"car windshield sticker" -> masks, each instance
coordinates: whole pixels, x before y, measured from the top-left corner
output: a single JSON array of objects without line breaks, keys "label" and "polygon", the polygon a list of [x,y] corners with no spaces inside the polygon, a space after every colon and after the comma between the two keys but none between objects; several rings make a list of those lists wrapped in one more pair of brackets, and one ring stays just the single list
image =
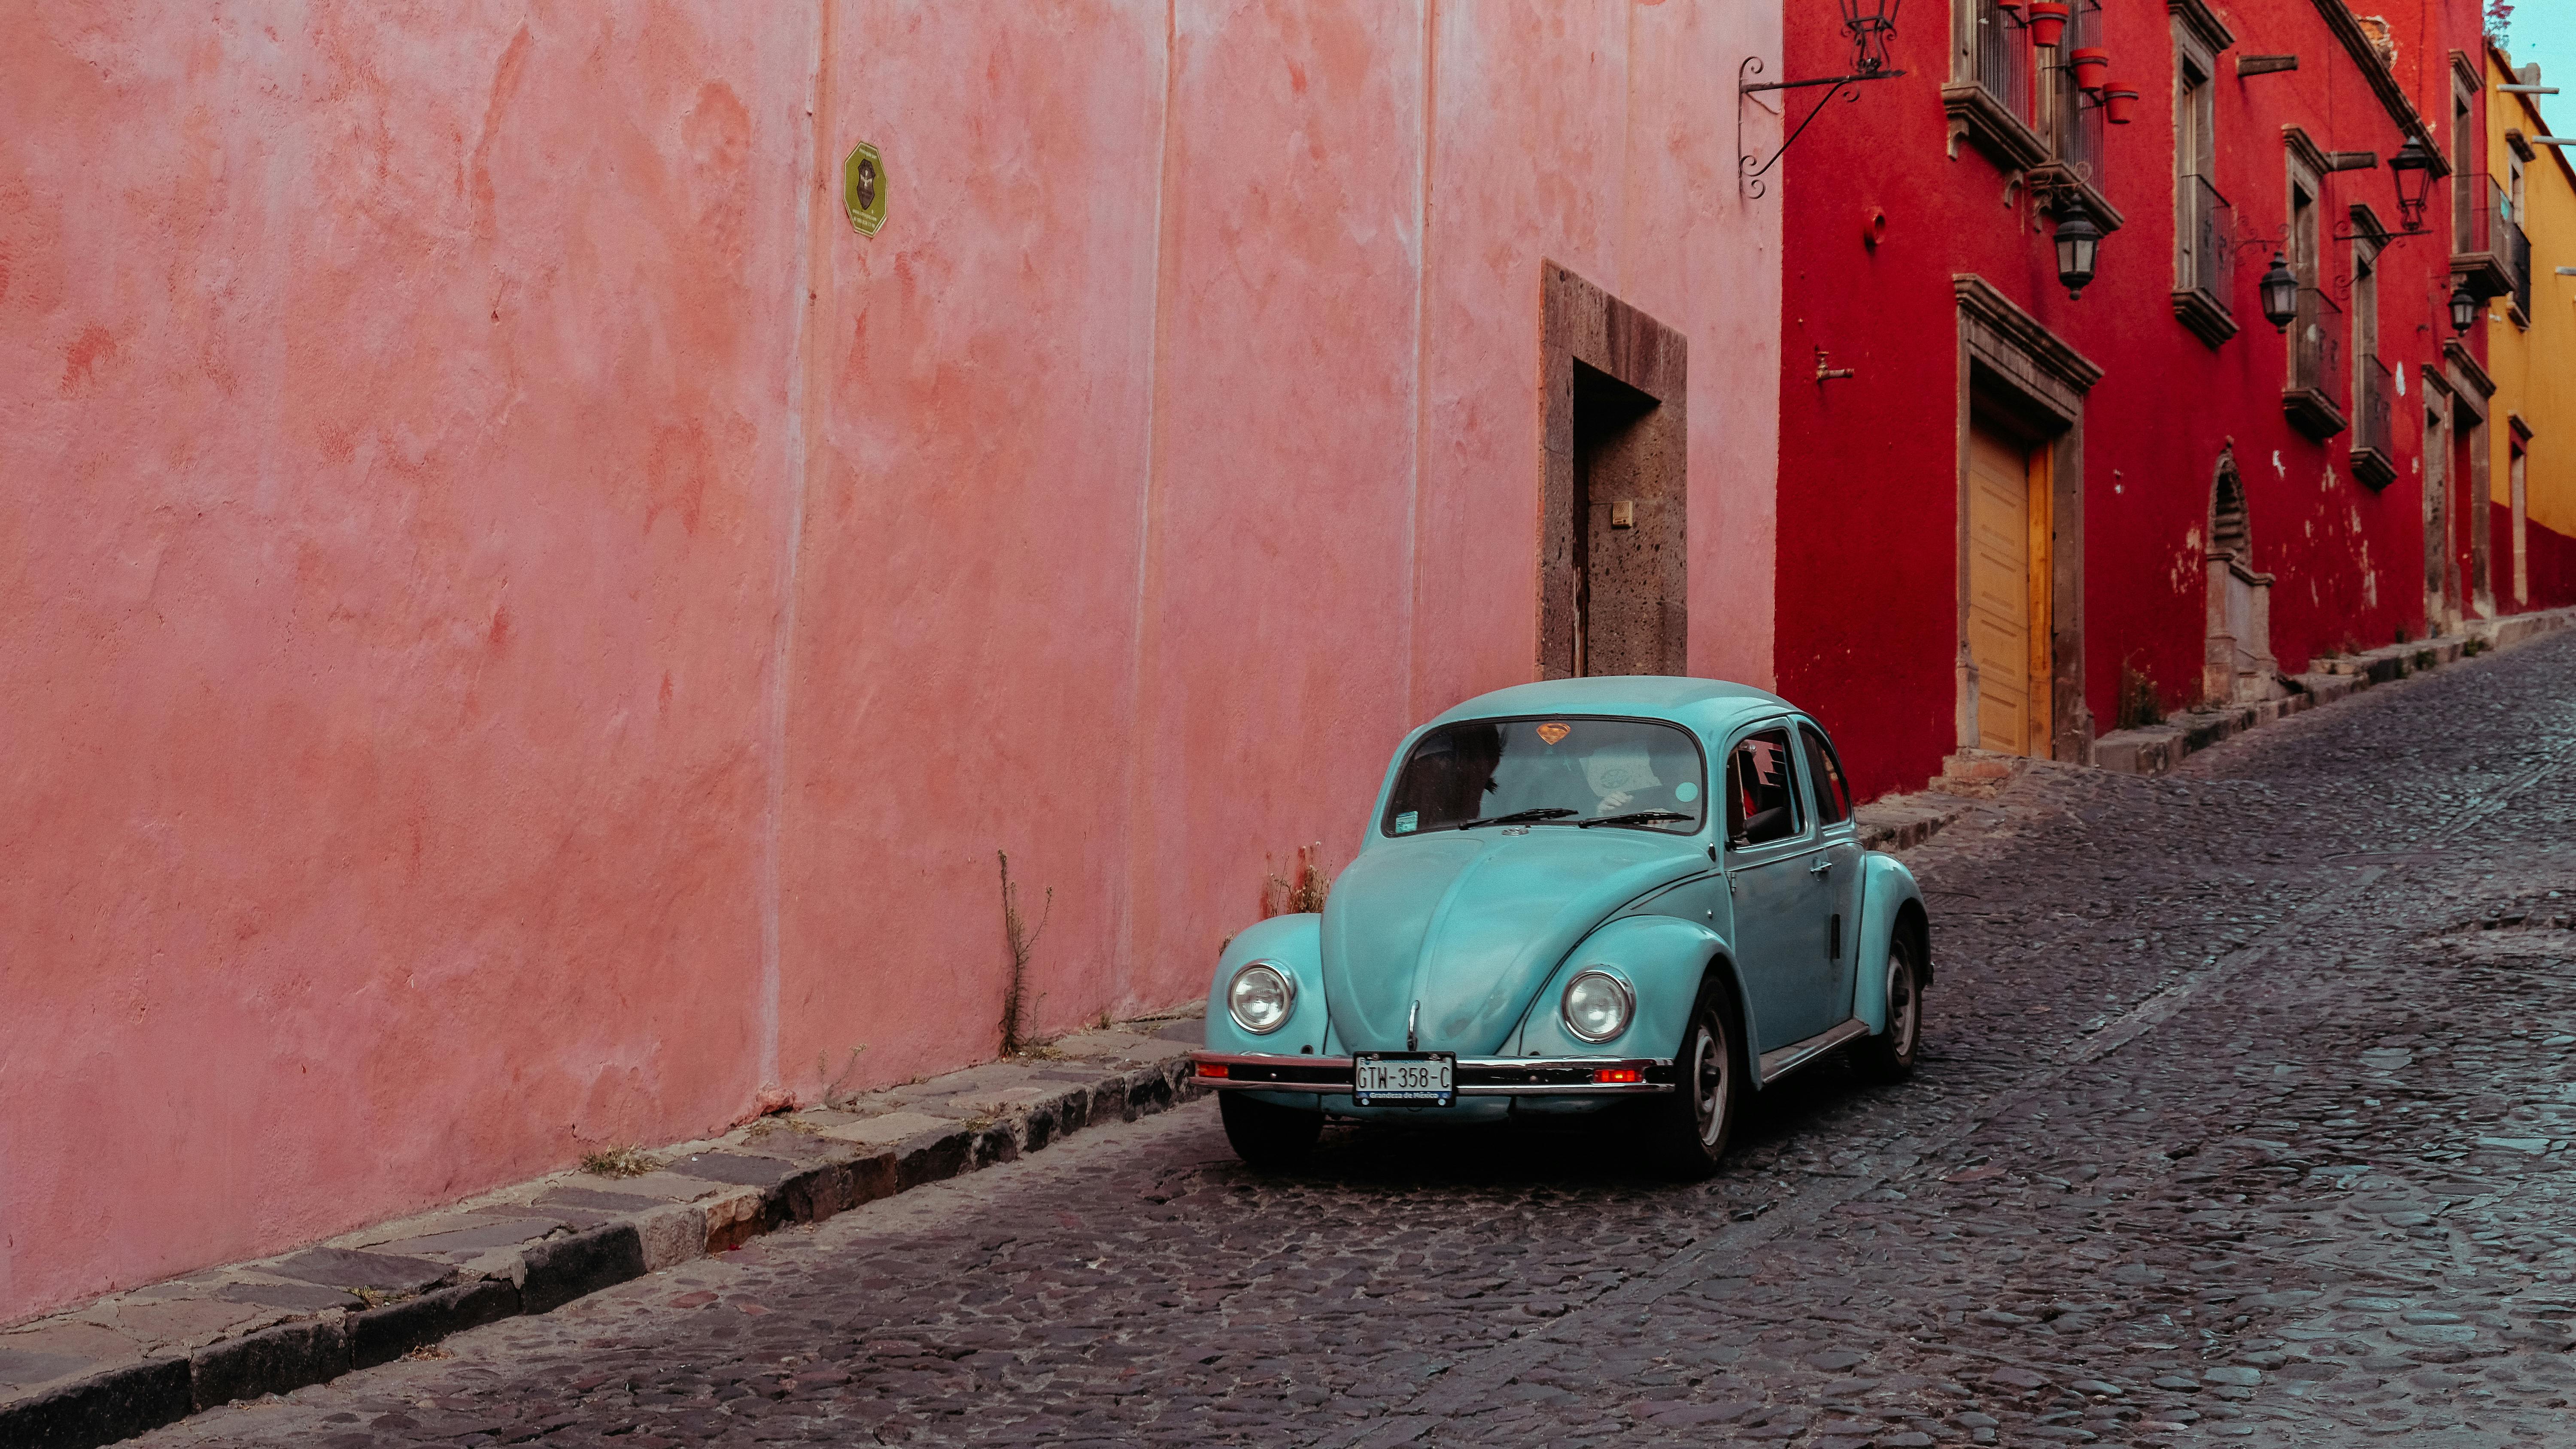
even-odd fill
[{"label": "car windshield sticker", "polygon": [[1537,727],[1536,732],[1543,742],[1552,746],[1564,740],[1570,734],[1570,727],[1562,723],[1547,723]]},{"label": "car windshield sticker", "polygon": [[1652,769],[1647,750],[1641,745],[1604,746],[1584,757],[1581,765],[1587,781],[1596,796],[1604,797],[1658,787],[1662,784]]},{"label": "car windshield sticker", "polygon": [[1782,766],[1784,752],[1772,741],[1756,737],[1744,740],[1738,748],[1749,756],[1757,778],[1764,786],[1777,786],[1782,783],[1778,777]]},{"label": "car windshield sticker", "polygon": [[1697,784],[1685,781],[1676,785],[1673,792],[1676,800],[1686,803],[1694,801],[1699,793]]},{"label": "car windshield sticker", "polygon": [[1394,828],[1395,833],[1410,833],[1418,829],[1419,811],[1406,811],[1395,817]]}]

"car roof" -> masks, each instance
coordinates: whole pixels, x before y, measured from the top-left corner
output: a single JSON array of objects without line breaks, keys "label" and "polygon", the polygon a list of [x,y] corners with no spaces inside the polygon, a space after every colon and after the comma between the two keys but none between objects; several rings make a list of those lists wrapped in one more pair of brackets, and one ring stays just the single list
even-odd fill
[{"label": "car roof", "polygon": [[1727,681],[1676,676],[1630,675],[1558,679],[1515,686],[1471,698],[1440,714],[1431,726],[1469,719],[1549,714],[1619,715],[1668,720],[1720,737],[1742,720],[1795,710],[1786,700],[1766,691]]}]

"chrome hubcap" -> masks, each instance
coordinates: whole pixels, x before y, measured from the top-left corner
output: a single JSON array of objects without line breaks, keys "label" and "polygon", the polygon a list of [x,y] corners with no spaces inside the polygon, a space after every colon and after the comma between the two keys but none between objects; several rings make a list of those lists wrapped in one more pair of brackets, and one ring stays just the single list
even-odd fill
[{"label": "chrome hubcap", "polygon": [[1911,1055],[1917,1028],[1918,1001],[1911,972],[1902,952],[1891,952],[1887,965],[1886,995],[1888,1028],[1893,1048],[1900,1058]]},{"label": "chrome hubcap", "polygon": [[1694,1035],[1693,1087],[1702,1145],[1713,1145],[1721,1135],[1728,1098],[1728,1055],[1722,1039],[1704,1023]]}]

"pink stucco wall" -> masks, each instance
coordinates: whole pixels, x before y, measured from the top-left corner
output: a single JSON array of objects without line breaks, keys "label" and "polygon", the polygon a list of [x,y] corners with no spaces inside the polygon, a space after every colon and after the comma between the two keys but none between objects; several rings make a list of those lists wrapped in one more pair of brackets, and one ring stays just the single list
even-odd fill
[{"label": "pink stucco wall", "polygon": [[[1690,336],[1694,667],[1769,681],[1778,212],[1734,189],[1734,63],[1777,53],[1777,10],[1708,3],[1107,0],[1044,6],[844,4],[587,4],[39,7],[0,59],[0,1004],[0,1318],[288,1244],[562,1164],[591,1144],[686,1137],[741,1118],[764,1090],[875,1085],[991,1055],[1003,969],[993,851],[1055,900],[1035,983],[1041,1028],[1195,999],[1217,942],[1255,915],[1265,860],[1313,839],[1346,860],[1387,748],[1421,714],[1532,673],[1539,260],[1560,260]],[[868,240],[837,214],[837,158],[863,137],[887,153],[891,220]]]}]

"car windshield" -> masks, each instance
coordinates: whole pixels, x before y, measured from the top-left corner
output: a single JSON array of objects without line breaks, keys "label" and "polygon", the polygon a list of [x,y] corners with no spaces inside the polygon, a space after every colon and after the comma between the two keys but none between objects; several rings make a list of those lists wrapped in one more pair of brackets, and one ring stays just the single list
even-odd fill
[{"label": "car windshield", "polygon": [[1678,727],[1644,720],[1569,717],[1466,721],[1432,730],[1416,744],[1400,773],[1381,826],[1385,834],[1398,836],[1502,822],[1505,817],[1569,826],[1602,824],[1691,834],[1700,827],[1706,792],[1703,756],[1693,736]]}]

